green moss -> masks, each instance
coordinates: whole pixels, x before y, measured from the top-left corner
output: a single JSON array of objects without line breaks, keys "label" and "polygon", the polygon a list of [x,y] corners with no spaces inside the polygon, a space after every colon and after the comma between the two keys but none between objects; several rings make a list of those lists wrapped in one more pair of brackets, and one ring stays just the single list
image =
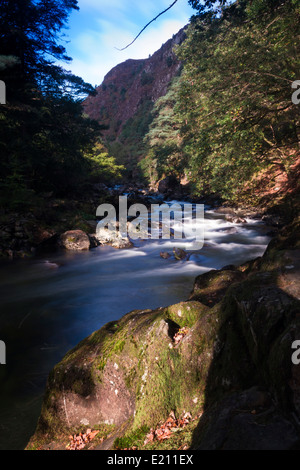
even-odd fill
[{"label": "green moss", "polygon": [[177,324],[178,324],[180,328],[184,327],[188,327],[190,328],[195,324],[202,312],[207,308],[198,302],[194,301],[190,301],[188,302],[183,302],[167,307],[167,314],[169,318]]},{"label": "green moss", "polygon": [[127,373],[125,376],[125,382],[126,386],[128,389],[132,389],[136,378],[137,376],[137,371],[135,367],[132,367]]},{"label": "green moss", "polygon": [[[69,443],[70,443],[69,436],[72,435],[72,436],[86,433],[87,427],[83,425],[74,427],[67,429],[62,427],[60,433],[55,436],[43,435],[45,436],[35,434],[28,444],[25,450],[45,450],[49,449],[58,450],[66,450]],[[93,426],[93,430],[98,430],[98,433],[90,443],[86,444],[85,451],[92,447],[93,448],[100,444],[103,440],[107,439],[110,434],[115,430],[115,425],[100,424]]]},{"label": "green moss", "polygon": [[198,419],[194,419],[183,428],[176,428],[168,439],[160,440],[162,441],[155,440],[144,445],[145,439],[150,430],[148,426],[143,426],[133,431],[129,432],[122,437],[115,440],[114,445],[114,449],[128,449],[135,447],[139,450],[147,450],[152,451],[156,450],[160,451],[189,449],[191,445],[196,426],[198,425]]},{"label": "green moss", "polygon": [[114,442],[114,446],[113,444],[114,449],[120,449],[118,450],[132,448],[133,446],[142,447],[146,436],[151,428],[145,425],[141,427],[130,432],[122,437],[117,438]]},{"label": "green moss", "polygon": [[[152,330],[153,338],[153,343],[148,343],[147,355],[141,362],[141,370],[136,390],[136,411],[133,428],[147,424],[154,427],[160,420],[166,419],[172,411],[179,416],[185,409],[195,413],[203,401],[203,394],[205,387],[205,380],[212,357],[212,349],[216,326],[207,320],[210,314],[209,309],[196,302],[189,302],[166,309],[167,318],[175,318],[179,310],[182,325],[195,323],[181,343],[175,345],[170,338],[161,339],[157,333],[159,326]],[[198,355],[201,348],[201,360]],[[185,310],[186,305],[191,308]],[[197,397],[196,402],[192,399]]]},{"label": "green moss", "polygon": [[99,357],[98,364],[97,366],[99,371],[103,371],[106,365],[107,361],[107,359],[103,357],[101,357],[100,359]]},{"label": "green moss", "polygon": [[113,350],[112,352],[116,354],[121,353],[123,350],[125,343],[125,339],[121,339],[119,340],[114,343]]}]

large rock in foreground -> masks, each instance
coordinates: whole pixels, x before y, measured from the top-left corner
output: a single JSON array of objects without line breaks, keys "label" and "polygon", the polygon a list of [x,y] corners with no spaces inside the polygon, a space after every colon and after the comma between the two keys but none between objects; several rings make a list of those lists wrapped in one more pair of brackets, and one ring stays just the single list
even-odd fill
[{"label": "large rock in foreground", "polygon": [[[66,434],[82,425],[92,427],[101,423],[119,426],[134,417],[133,427],[137,429],[144,425],[154,426],[173,409],[180,413],[187,409],[196,413],[200,405],[199,396],[203,393],[217,327],[217,318],[209,320],[210,310],[198,302],[185,302],[171,307],[156,310],[134,311],[124,316],[121,320],[109,323],[80,343],[76,348],[69,352],[50,374],[43,407],[36,435],[53,439],[64,430]],[[174,340],[175,334],[183,327],[187,327],[186,333],[180,343]]]}]

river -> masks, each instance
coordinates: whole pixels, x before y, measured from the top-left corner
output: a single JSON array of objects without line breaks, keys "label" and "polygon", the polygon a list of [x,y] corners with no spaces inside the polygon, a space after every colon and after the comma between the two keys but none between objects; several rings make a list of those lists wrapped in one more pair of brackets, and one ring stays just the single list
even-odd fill
[{"label": "river", "polygon": [[205,246],[198,252],[192,253],[188,261],[177,261],[172,257],[164,260],[160,255],[161,250],[172,253],[173,246],[184,245],[183,241],[175,244],[174,240],[136,240],[134,248],[120,250],[107,246],[101,246],[86,252],[57,252],[26,260],[5,261],[0,264],[1,298],[0,325],[0,339],[6,343],[6,365],[0,365],[1,398],[0,403],[0,450],[24,449],[35,428],[40,411],[44,389],[49,371],[74,345],[109,321],[116,320],[131,310],[162,307],[188,299],[196,276],[211,269],[217,269],[229,264],[237,265],[261,255],[264,251],[270,239],[267,234],[268,228],[260,221],[247,219],[247,223],[235,224],[226,221],[225,217],[207,208],[204,221],[205,235]]}]

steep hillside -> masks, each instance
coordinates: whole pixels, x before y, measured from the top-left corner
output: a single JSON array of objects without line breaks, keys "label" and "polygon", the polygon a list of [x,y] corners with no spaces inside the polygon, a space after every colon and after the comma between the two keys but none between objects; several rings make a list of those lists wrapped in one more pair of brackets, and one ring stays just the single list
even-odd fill
[{"label": "steep hillside", "polygon": [[116,66],[106,75],[102,84],[98,87],[96,96],[89,96],[84,104],[85,112],[91,117],[107,127],[103,132],[104,139],[111,147],[119,161],[128,165],[134,161],[134,167],[141,152],[141,142],[152,119],[151,111],[156,100],[166,94],[169,85],[173,77],[180,73],[181,65],[173,51],[174,46],[181,43],[185,37],[184,27],[156,52],[147,59],[136,60],[130,59]]}]

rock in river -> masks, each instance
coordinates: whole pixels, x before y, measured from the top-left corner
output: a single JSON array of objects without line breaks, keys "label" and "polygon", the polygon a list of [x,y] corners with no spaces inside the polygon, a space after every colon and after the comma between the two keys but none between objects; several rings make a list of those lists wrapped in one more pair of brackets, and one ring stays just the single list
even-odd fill
[{"label": "rock in river", "polygon": [[61,246],[68,250],[76,250],[80,251],[85,250],[89,250],[90,246],[90,240],[87,234],[81,230],[72,230],[64,233],[60,236],[59,241],[60,246]]}]

